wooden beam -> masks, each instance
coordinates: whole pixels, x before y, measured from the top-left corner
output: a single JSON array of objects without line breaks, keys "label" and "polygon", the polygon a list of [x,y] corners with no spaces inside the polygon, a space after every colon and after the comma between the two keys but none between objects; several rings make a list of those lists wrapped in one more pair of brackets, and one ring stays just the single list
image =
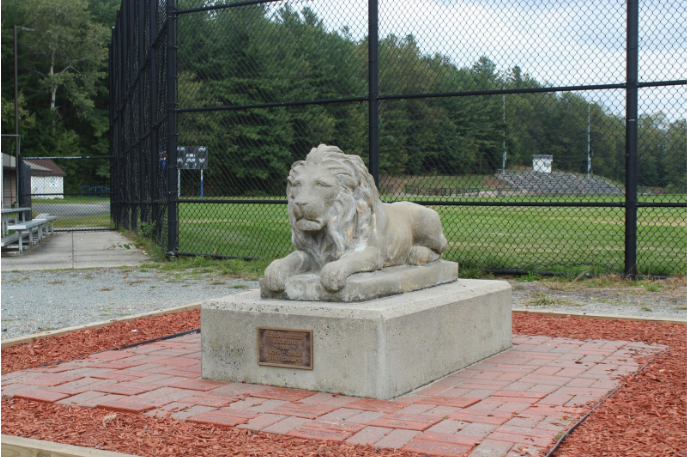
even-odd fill
[{"label": "wooden beam", "polygon": [[604,315],[602,314],[584,314],[564,312],[550,311],[534,310],[519,308],[513,308],[513,313],[542,315],[556,317],[565,317],[570,316],[574,317],[595,319],[602,320],[621,320],[645,322],[664,323],[687,325],[687,320],[654,318],[635,316]]},{"label": "wooden beam", "polygon": [[1,447],[2,457],[135,457],[133,455],[70,445],[52,442],[19,437],[2,434],[1,439],[2,442]]}]

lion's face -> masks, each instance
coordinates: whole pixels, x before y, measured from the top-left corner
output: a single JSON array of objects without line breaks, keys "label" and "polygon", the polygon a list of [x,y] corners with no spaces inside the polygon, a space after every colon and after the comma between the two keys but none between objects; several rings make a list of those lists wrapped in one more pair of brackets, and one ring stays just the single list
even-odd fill
[{"label": "lion's face", "polygon": [[375,227],[374,208],[379,199],[374,182],[360,157],[343,153],[338,147],[322,145],[312,149],[305,159],[294,163],[288,178],[287,193],[289,218],[292,228],[292,241],[295,247],[311,254],[321,267],[326,263],[339,259],[345,252],[363,247]]},{"label": "lion's face", "polygon": [[313,166],[305,166],[296,177],[289,177],[288,195],[289,201],[289,207],[295,221],[295,227],[302,231],[311,232],[322,230],[331,222],[333,216],[331,209],[336,201],[340,191],[340,181],[330,171],[318,165]]}]

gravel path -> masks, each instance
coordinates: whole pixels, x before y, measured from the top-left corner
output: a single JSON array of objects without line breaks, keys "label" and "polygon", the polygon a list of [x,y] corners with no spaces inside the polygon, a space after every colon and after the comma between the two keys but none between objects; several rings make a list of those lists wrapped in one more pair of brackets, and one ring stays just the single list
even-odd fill
[{"label": "gravel path", "polygon": [[257,281],[246,281],[222,278],[213,278],[208,275],[186,275],[152,270],[146,271],[128,268],[82,270],[2,272],[2,339],[10,338],[49,330],[81,325],[178,306],[186,305],[259,287]]},{"label": "gravel path", "polygon": [[[10,338],[55,329],[80,325],[194,303],[260,287],[256,281],[246,281],[221,277],[213,277],[214,273],[168,272],[142,268],[111,268],[82,270],[6,272],[2,273],[2,339]],[[629,287],[611,283],[599,288],[572,282],[539,281],[521,282],[514,279],[509,281],[513,287],[513,308],[579,313],[687,320],[687,283],[683,280],[670,282],[670,280],[644,286]]]},{"label": "gravel path", "polygon": [[601,280],[595,280],[602,285],[596,286],[592,283],[549,280],[543,281],[521,282],[514,280],[509,281],[513,288],[513,307],[521,309],[562,312],[577,314],[599,314],[661,319],[687,320],[687,281],[675,278],[661,281],[644,281],[638,284],[632,285],[609,281],[604,285]]}]

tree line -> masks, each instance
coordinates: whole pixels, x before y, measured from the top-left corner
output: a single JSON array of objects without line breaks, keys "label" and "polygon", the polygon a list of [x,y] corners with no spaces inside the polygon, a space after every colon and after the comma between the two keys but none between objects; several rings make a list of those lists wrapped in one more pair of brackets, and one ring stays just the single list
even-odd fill
[{"label": "tree line", "polygon": [[[624,184],[625,177],[625,117],[598,102],[591,102],[578,92],[505,95],[505,109],[502,95],[421,98],[384,101],[380,106],[380,173],[397,176],[418,175],[489,175],[501,169],[505,139],[506,168],[531,168],[533,154],[553,154],[555,170],[585,174],[587,170],[588,118],[591,129],[592,174]],[[309,7],[297,12],[288,6],[273,9],[258,6],[182,16],[178,23],[180,108],[235,106],[292,101],[316,100],[366,96],[368,89],[368,39],[354,40],[349,29],[331,32]],[[180,143],[209,145],[211,153],[208,183],[219,194],[251,194],[262,188],[267,194],[281,195],[290,163],[303,157],[312,146],[322,142],[337,144],[346,152],[359,154],[367,161],[367,103],[345,103],[185,114],[179,117]],[[538,88],[546,87],[516,65],[505,74],[487,57],[482,57],[470,67],[460,68],[444,55],[423,53],[414,37],[389,35],[379,40],[380,94],[395,95]],[[663,112],[642,115],[639,121],[639,185],[665,188],[665,192],[685,193],[685,168],[686,120],[667,121]]]},{"label": "tree line", "polygon": [[[591,124],[592,174],[623,183],[625,170],[625,118],[599,102],[588,101],[580,92],[507,95],[496,95],[443,97],[388,100],[380,104],[380,173],[396,176],[437,175],[490,175],[501,168],[504,141],[508,168],[530,168],[534,154],[553,154],[555,171],[587,173],[587,115]],[[177,86],[179,108],[234,106],[296,101],[362,97],[368,96],[367,38],[355,39],[349,28],[332,32],[310,8],[295,11],[288,5],[275,7],[259,5],[181,15],[178,20],[178,61]],[[34,28],[35,32],[20,32],[19,45],[20,126],[23,154],[34,156],[109,155],[107,47],[119,0],[9,0],[2,2],[2,133],[14,133],[13,99],[12,24]],[[179,145],[207,145],[210,150],[210,167],[206,172],[206,195],[282,194],[290,165],[321,141],[368,159],[368,118],[366,101],[188,113],[178,115]],[[468,67],[458,67],[445,55],[424,53],[413,36],[388,35],[379,39],[380,94],[393,95],[536,88],[546,87],[518,66],[501,73],[487,56]],[[669,193],[685,193],[685,145],[687,141],[687,120],[671,120],[662,112],[643,114],[639,121],[639,185],[664,188]],[[65,163],[68,189],[109,179],[109,169],[105,161]],[[199,6],[197,1],[179,0],[179,8]]]},{"label": "tree line", "polygon": [[[18,31],[17,47],[19,100],[19,132],[22,139],[21,146],[23,156],[109,156],[109,116],[107,50],[112,26],[115,22],[119,0],[7,0],[2,2],[2,133],[14,134],[14,80],[13,25],[34,29]],[[78,192],[80,185],[109,185],[109,164],[107,160],[81,161],[56,161],[66,173],[65,192]],[[13,155],[14,151],[2,150]]]}]

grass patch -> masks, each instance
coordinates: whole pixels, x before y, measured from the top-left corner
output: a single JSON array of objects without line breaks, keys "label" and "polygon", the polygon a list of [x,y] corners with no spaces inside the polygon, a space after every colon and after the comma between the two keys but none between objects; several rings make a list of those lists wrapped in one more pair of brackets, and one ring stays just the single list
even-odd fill
[{"label": "grass patch", "polygon": [[466,268],[459,268],[459,277],[467,279],[480,279],[484,277],[485,273],[483,269],[479,267],[468,267]]},{"label": "grass patch", "polygon": [[148,269],[154,269],[161,272],[165,272],[177,279],[201,279],[205,276],[232,278],[247,280],[257,280],[264,274],[264,270],[268,266],[272,259],[266,260],[258,260],[250,261],[239,259],[217,259],[205,256],[185,256],[181,257],[176,257],[168,261],[151,264],[145,264],[144,267]]},{"label": "grass patch", "polygon": [[646,306],[641,306],[641,310],[648,312],[652,312],[653,311],[650,307]]},{"label": "grass patch", "polygon": [[541,280],[540,275],[533,273],[530,272],[525,275],[518,277],[517,281],[520,282],[533,282]]},{"label": "grass patch", "polygon": [[557,306],[582,306],[584,305],[570,300],[562,299],[564,298],[553,297],[547,294],[536,294],[534,298],[526,302],[526,306],[536,306],[540,307]]}]

